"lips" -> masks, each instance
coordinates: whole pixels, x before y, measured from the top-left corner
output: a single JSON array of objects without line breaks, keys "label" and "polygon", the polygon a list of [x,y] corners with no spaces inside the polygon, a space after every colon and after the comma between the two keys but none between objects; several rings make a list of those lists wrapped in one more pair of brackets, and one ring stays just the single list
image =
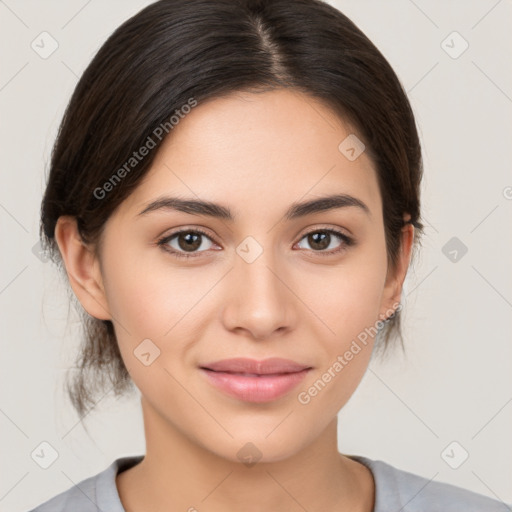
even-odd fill
[{"label": "lips", "polygon": [[299,372],[310,367],[291,360],[280,358],[271,358],[261,361],[245,358],[233,358],[209,363],[201,366],[201,368],[218,372],[238,374],[265,375],[291,373]]},{"label": "lips", "polygon": [[289,360],[280,358],[272,358],[261,361],[243,358],[235,358],[211,363],[200,367],[208,382],[228,396],[244,401],[258,403],[269,402],[287,394],[303,380],[311,367]]}]

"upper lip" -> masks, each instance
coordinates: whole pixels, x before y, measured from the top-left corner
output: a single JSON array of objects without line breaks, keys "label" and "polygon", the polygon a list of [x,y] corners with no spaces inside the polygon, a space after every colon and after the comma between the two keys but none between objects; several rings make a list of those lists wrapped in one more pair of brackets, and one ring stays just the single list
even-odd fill
[{"label": "upper lip", "polygon": [[280,358],[270,358],[260,361],[247,358],[233,358],[213,362],[202,365],[201,368],[207,369],[220,372],[243,373],[247,373],[264,375],[269,374],[295,373],[312,367],[304,365],[291,360]]}]

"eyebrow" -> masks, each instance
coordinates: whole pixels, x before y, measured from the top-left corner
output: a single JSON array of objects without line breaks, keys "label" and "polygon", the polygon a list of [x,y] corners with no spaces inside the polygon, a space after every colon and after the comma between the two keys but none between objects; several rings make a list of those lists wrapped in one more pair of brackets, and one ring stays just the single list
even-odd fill
[{"label": "eyebrow", "polygon": [[[157,199],[148,204],[137,216],[142,216],[154,211],[163,210],[178,211],[195,215],[203,215],[230,221],[234,221],[235,217],[229,208],[220,204],[208,201],[193,199],[164,196]],[[286,220],[291,220],[313,214],[342,208],[353,207],[360,209],[367,215],[371,217],[370,211],[368,207],[364,202],[357,198],[347,194],[335,194],[304,202],[298,203],[293,203],[286,212],[284,216]]]}]

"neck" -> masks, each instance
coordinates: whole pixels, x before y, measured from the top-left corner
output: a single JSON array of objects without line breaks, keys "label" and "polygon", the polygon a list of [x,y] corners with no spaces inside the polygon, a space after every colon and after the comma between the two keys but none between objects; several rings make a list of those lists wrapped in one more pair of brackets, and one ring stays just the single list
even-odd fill
[{"label": "neck", "polygon": [[[371,472],[361,464],[340,454],[337,449],[337,418],[310,444],[286,459],[269,462],[246,463],[235,455],[233,460],[221,457],[190,437],[160,416],[148,403],[142,400],[146,441],[146,455],[138,465],[118,475],[117,484],[121,500],[127,511],[151,510],[155,512],[180,510],[193,512],[203,510],[213,512],[243,510],[247,512],[288,510],[293,511],[350,510],[354,512],[372,512],[374,500],[374,486]],[[251,456],[251,449],[246,447],[247,453]]]}]

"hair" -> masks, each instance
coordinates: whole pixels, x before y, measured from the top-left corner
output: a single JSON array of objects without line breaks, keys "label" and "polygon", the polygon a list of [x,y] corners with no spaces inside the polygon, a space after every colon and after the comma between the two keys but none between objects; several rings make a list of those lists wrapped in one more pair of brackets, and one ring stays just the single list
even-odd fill
[{"label": "hair", "polygon": [[[291,88],[321,101],[345,122],[355,129],[376,169],[382,198],[388,268],[394,269],[399,255],[404,213],[408,213],[414,228],[414,249],[424,228],[420,220],[420,184],[423,170],[420,144],[412,110],[403,87],[387,60],[357,26],[339,10],[320,0],[160,0],[148,6],[119,26],[101,47],[80,78],[65,111],[52,151],[48,180],[41,206],[41,242],[50,259],[62,269],[62,259],[55,238],[55,227],[59,216],[74,216],[82,241],[93,246],[95,255],[100,255],[103,228],[109,217],[140,183],[150,168],[159,147],[171,130],[169,117],[184,111],[191,98],[198,104],[239,91],[258,92],[280,88]],[[83,331],[82,346],[77,361],[78,372],[66,384],[69,398],[80,416],[94,406],[96,397],[108,384],[118,396],[134,386],[121,357],[112,321],[93,318],[82,309],[75,297]],[[385,349],[396,336],[403,345],[400,323],[400,311],[396,311],[379,331],[377,340]],[[141,161],[130,160],[134,153],[151,140],[154,146]]]}]

